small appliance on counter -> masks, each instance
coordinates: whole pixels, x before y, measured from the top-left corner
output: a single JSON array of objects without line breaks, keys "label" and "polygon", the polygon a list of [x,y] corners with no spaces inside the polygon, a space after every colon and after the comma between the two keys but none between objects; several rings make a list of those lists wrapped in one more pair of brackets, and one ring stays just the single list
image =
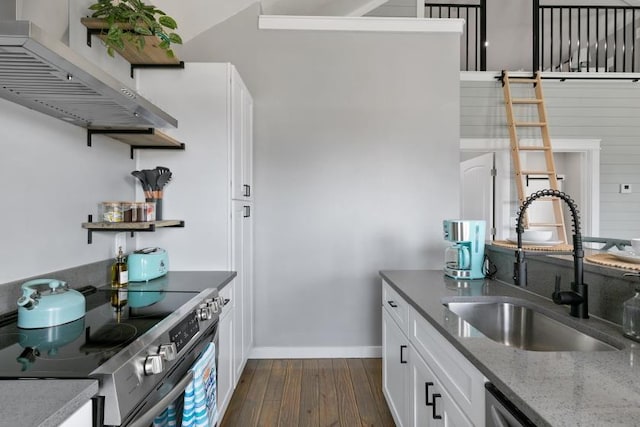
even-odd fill
[{"label": "small appliance on counter", "polygon": [[482,279],[486,276],[483,271],[486,224],[484,220],[443,220],[444,240],[454,243],[445,250],[445,264],[444,271],[446,275],[455,279]]},{"label": "small appliance on counter", "polygon": [[37,279],[26,282],[22,286],[23,295],[17,300],[18,310],[18,318],[17,327],[27,329],[46,328],[64,324],[80,319],[85,315],[86,304],[84,294],[69,288],[66,282],[53,279]]},{"label": "small appliance on counter", "polygon": [[145,282],[166,275],[169,269],[169,264],[168,255],[165,249],[154,247],[137,250],[127,256],[127,260],[128,278],[129,282]]}]

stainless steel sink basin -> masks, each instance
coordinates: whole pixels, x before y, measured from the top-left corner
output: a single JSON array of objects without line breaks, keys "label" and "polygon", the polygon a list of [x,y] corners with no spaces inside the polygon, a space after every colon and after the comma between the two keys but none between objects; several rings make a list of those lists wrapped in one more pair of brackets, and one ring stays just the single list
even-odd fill
[{"label": "stainless steel sink basin", "polygon": [[530,351],[581,351],[585,352],[618,350],[618,348],[562,323],[532,308],[513,302],[449,302],[444,304],[451,311],[487,337],[497,342],[508,346]]}]

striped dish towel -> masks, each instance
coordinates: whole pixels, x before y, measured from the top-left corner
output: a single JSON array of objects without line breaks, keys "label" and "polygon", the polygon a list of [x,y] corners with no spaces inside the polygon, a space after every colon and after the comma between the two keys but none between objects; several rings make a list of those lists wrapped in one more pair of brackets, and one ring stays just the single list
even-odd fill
[{"label": "striped dish towel", "polygon": [[184,397],[184,404],[182,422],[182,427],[214,427],[218,419],[217,400],[217,391],[215,357],[215,344],[210,342],[207,348],[193,366],[194,377],[192,381],[185,390]]},{"label": "striped dish towel", "polygon": [[159,415],[154,419],[152,426],[155,427],[177,427],[177,422],[176,418],[177,414],[176,412],[175,405],[171,404]]}]

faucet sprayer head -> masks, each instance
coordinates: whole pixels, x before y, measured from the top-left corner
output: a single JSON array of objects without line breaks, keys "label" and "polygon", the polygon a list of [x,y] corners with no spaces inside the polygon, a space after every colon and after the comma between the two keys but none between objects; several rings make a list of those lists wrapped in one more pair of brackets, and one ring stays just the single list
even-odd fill
[{"label": "faucet sprayer head", "polygon": [[571,213],[573,224],[574,235],[580,236],[580,225],[579,212],[576,203],[572,198],[562,191],[550,189],[543,189],[531,194],[522,204],[518,212],[516,223],[516,233],[521,234],[524,230],[522,222],[526,209],[530,206],[533,201],[543,197],[557,197],[564,201],[568,206]]}]

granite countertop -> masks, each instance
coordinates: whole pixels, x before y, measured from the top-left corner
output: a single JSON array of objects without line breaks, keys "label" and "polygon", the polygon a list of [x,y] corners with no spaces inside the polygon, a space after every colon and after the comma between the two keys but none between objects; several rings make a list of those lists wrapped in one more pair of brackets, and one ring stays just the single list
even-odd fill
[{"label": "granite countertop", "polygon": [[0,426],[12,427],[19,426],[44,427],[54,427],[58,425],[69,417],[92,397],[98,393],[98,380],[58,380],[48,379],[46,380],[6,380],[1,382],[0,389],[0,400],[4,409],[0,418]]},{"label": "granite countertop", "polygon": [[[86,402],[98,393],[99,385],[97,380],[87,379],[17,379],[19,380],[0,380],[0,399],[5,409],[0,417],[0,427],[19,426],[41,427],[56,426],[69,417]],[[237,273],[233,271],[172,271],[162,278],[168,282],[167,291],[187,291],[196,292],[209,288],[222,289],[236,277]],[[10,411],[6,408],[15,408]]]},{"label": "granite countertop", "polygon": [[[444,276],[441,270],[409,270],[405,271],[381,271],[381,276],[465,356],[501,391],[538,426],[622,426],[637,425],[640,414],[640,344],[622,337],[620,326],[597,318],[579,319],[568,316],[568,307],[554,305],[550,300],[517,287],[494,280],[457,281]],[[544,313],[621,349],[613,351],[579,352],[548,352],[526,351],[499,344],[479,333],[469,338],[459,327],[459,318],[443,305],[442,301],[467,300],[487,296],[521,298],[537,305]]]},{"label": "granite countertop", "polygon": [[234,279],[238,274],[234,271],[170,271],[165,275],[159,279],[165,282],[163,289],[168,292],[197,292],[209,288],[213,288],[222,289]]}]

